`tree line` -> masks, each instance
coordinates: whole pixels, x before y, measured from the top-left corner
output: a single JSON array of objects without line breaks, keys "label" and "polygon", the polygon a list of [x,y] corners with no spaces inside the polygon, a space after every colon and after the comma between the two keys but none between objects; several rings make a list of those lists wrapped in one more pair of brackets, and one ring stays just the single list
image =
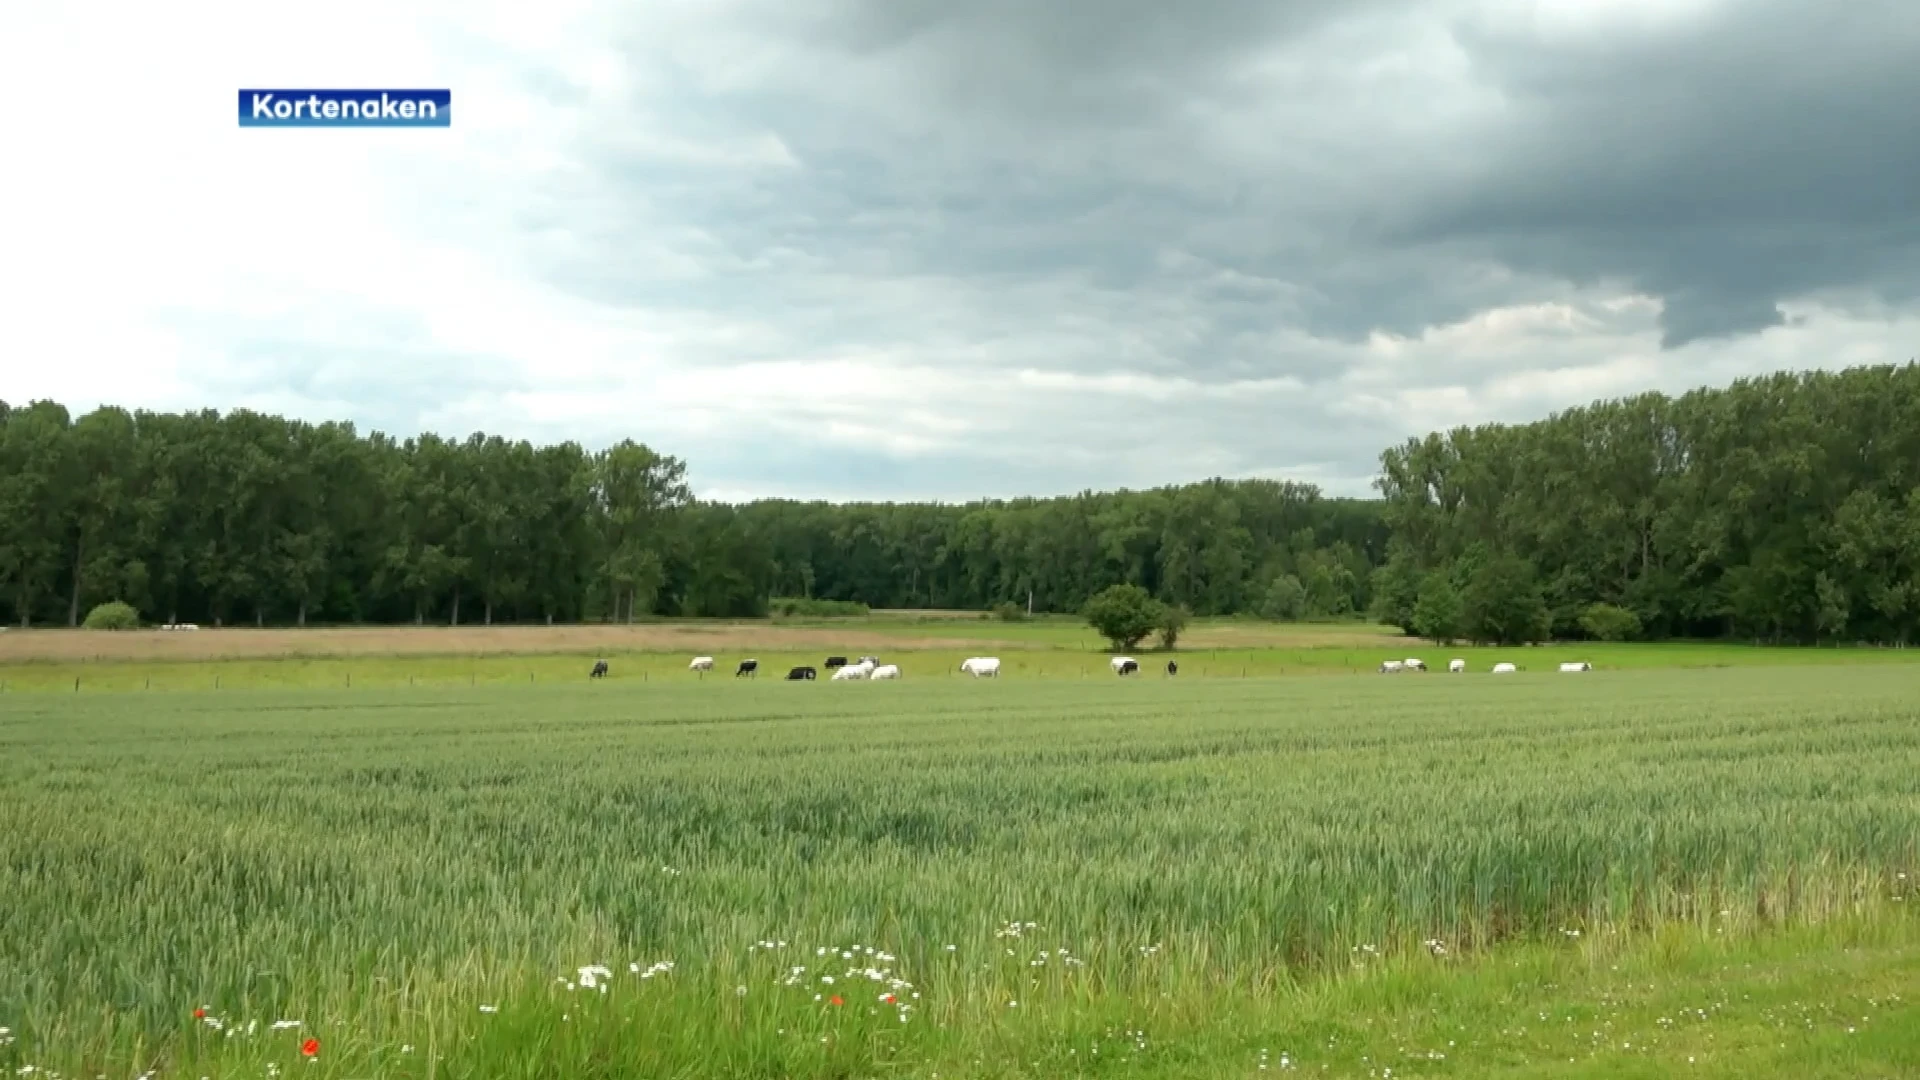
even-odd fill
[{"label": "tree line", "polygon": [[1920,366],[1909,364],[1778,374],[1671,397],[1653,392],[1572,409],[1531,424],[1463,427],[1410,440],[1382,455],[1385,522],[1391,531],[1388,557],[1375,574],[1376,610],[1382,619],[1424,636],[1510,642],[1579,637],[1734,638],[1773,643],[1910,643],[1920,632]]},{"label": "tree line", "polygon": [[1562,638],[1733,637],[1774,642],[1852,641],[1906,644],[1920,633],[1920,365],[1757,377],[1672,398],[1655,392],[1568,410],[1534,423],[1456,427],[1385,450],[1378,499],[1328,498],[1310,484],[1222,479],[1155,489],[953,504],[759,501],[731,506],[692,498],[683,461],[630,440],[600,451],[490,437],[404,439],[247,412],[157,413],[106,407],[76,418],[56,402],[0,407],[0,621],[75,625],[94,604],[124,600],[148,620],[214,624],[582,622],[662,616],[761,617],[777,596],[902,608],[1077,612],[1124,584],[1130,610],[1290,619],[1366,614],[1423,636],[1500,643]]},{"label": "tree line", "polygon": [[765,501],[731,506],[692,498],[683,461],[630,441],[593,453],[570,441],[544,447],[477,433],[460,442],[429,434],[403,441],[341,423],[314,424],[246,411],[169,414],[105,407],[78,417],[45,400],[14,409],[0,401],[0,620],[16,625],[77,624],[96,604],[126,602],[146,621],[263,625],[627,621],[645,616],[764,616],[776,595],[860,602],[871,606],[1073,611],[1106,585],[1134,581],[1201,615],[1257,610],[1278,579],[1305,583],[1297,614],[1345,615],[1365,609],[1372,569],[1384,557],[1386,536],[1377,502],[1327,499],[1305,484],[1218,481],[1160,490],[950,505]]}]

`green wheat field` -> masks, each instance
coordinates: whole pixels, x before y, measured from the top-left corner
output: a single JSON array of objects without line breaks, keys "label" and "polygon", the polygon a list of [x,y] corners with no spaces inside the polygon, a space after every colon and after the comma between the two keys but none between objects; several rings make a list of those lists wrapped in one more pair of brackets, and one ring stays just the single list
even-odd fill
[{"label": "green wheat field", "polygon": [[1920,666],[1883,663],[1476,675],[1187,678],[1006,678],[803,684],[674,674],[520,682],[502,659],[498,678],[332,680],[293,675],[147,693],[123,670],[119,690],[0,694],[0,1069],[43,1077],[915,1077],[1916,1076],[1920,1062]]}]

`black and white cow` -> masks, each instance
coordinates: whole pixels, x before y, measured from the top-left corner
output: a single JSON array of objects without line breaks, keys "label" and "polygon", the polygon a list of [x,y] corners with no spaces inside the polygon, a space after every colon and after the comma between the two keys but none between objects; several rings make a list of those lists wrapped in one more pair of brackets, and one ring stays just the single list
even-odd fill
[{"label": "black and white cow", "polygon": [[1171,676],[1176,675],[1178,670],[1177,661],[1169,660],[1166,666],[1166,675]]},{"label": "black and white cow", "polygon": [[811,666],[800,666],[791,669],[786,677],[788,681],[815,680],[817,671]]},{"label": "black and white cow", "polygon": [[878,666],[880,657],[875,656],[861,656],[859,662],[871,666]]},{"label": "black and white cow", "polygon": [[827,669],[831,670],[846,666],[848,662],[847,656],[830,656],[825,659],[823,666]]},{"label": "black and white cow", "polygon": [[736,677],[745,676],[751,676],[757,671],[758,663],[757,659],[748,659],[741,661],[736,672]]},{"label": "black and white cow", "polygon": [[1137,673],[1139,670],[1138,662],[1132,659],[1124,659],[1117,664],[1116,669],[1117,674],[1124,676]]},{"label": "black and white cow", "polygon": [[601,659],[596,661],[590,673],[590,677],[595,678],[600,678],[606,676],[609,671],[609,666],[607,661]]}]

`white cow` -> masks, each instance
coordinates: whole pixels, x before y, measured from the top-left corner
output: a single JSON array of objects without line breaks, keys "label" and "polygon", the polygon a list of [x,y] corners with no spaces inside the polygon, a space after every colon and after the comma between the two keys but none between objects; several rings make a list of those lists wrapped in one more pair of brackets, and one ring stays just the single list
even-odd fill
[{"label": "white cow", "polygon": [[976,677],[997,677],[1000,666],[1000,659],[993,657],[975,657],[966,659],[960,666],[960,670]]},{"label": "white cow", "polygon": [[1408,670],[1421,671],[1423,672],[1427,670],[1423,660],[1416,658],[1409,658],[1404,661],[1405,668]]},{"label": "white cow", "polygon": [[1591,671],[1593,666],[1588,662],[1583,661],[1581,662],[1567,662],[1559,664],[1559,671],[1563,673]]},{"label": "white cow", "polygon": [[874,680],[891,679],[900,679],[902,675],[900,668],[894,664],[886,664],[873,669],[869,678]]},{"label": "white cow", "polygon": [[688,669],[702,671],[711,670],[714,665],[714,658],[710,656],[696,656],[691,662]]},{"label": "white cow", "polygon": [[1467,667],[1466,660],[1457,658],[1450,660],[1448,669],[1450,673],[1464,673]]},{"label": "white cow", "polygon": [[830,678],[834,681],[849,680],[862,680],[868,678],[869,670],[865,665],[856,664],[839,667]]},{"label": "white cow", "polygon": [[1117,673],[1121,673],[1128,664],[1133,664],[1137,669],[1137,662],[1133,658],[1121,656],[1110,657],[1110,667]]},{"label": "white cow", "polygon": [[1403,661],[1397,660],[1386,660],[1381,663],[1379,670],[1382,673],[1396,673],[1401,671],[1404,667]]},{"label": "white cow", "polygon": [[1516,669],[1515,665],[1510,662],[1501,662],[1494,665],[1491,672],[1497,674],[1508,673],[1514,673]]}]

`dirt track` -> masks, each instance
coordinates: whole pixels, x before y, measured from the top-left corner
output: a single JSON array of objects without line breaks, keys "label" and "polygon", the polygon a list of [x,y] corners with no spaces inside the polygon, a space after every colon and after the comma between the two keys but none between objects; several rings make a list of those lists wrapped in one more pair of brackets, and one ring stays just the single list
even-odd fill
[{"label": "dirt track", "polygon": [[0,662],[130,660],[209,660],[248,658],[401,655],[481,655],[652,651],[716,652],[731,648],[818,648],[856,650],[901,649],[1028,649],[1045,646],[1039,643],[917,634],[911,631],[877,632],[866,629],[803,628],[762,625],[654,625],[630,626],[333,628],[317,629],[203,629],[196,631],[141,631],[9,630],[0,634]]}]

